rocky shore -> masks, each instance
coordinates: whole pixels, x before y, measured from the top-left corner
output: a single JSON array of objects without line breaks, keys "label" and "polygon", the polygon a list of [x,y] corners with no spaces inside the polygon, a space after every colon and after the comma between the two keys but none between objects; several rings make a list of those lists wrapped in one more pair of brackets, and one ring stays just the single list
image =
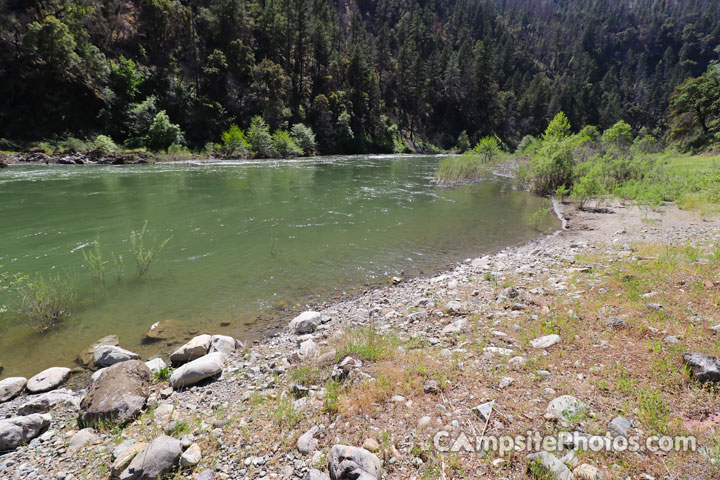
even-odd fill
[{"label": "rocky shore", "polygon": [[[652,212],[617,203],[595,212],[581,212],[568,205],[558,206],[570,229],[464,262],[435,277],[401,280],[351,299],[319,305],[291,320],[284,331],[251,346],[211,332],[146,362],[108,338],[92,346],[86,361],[96,369],[91,385],[75,391],[62,387],[71,370],[52,368],[29,379],[0,380],[0,453],[0,479],[158,478],[287,479],[556,478],[560,479],[643,478],[717,478],[720,448],[711,442],[720,422],[718,393],[706,384],[717,381],[717,360],[703,355],[716,353],[720,320],[714,316],[718,294],[716,246],[720,237],[717,221],[668,206]],[[607,438],[687,433],[697,436],[699,447],[693,452],[592,452],[569,442],[564,452],[530,451],[493,452],[451,448],[458,436],[515,435],[531,431],[549,435],[562,431]],[[449,452],[439,446],[437,439],[450,439]]]},{"label": "rocky shore", "polygon": [[157,159],[156,155],[149,152],[139,151],[135,152],[109,153],[97,151],[56,153],[50,154],[38,149],[26,152],[14,153],[0,153],[0,169],[15,164],[38,164],[47,165],[51,164],[66,165],[122,165],[156,163]]}]

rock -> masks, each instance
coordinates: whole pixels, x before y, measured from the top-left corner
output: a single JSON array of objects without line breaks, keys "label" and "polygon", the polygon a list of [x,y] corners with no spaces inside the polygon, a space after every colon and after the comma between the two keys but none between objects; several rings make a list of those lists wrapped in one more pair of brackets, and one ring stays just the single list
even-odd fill
[{"label": "rock", "polygon": [[458,315],[464,313],[465,309],[465,303],[455,300],[446,303],[446,311],[450,314]]},{"label": "rock", "polygon": [[99,438],[91,428],[86,428],[79,431],[73,435],[70,439],[68,443],[68,453],[74,453],[82,449],[86,445],[90,443],[97,443],[99,440]]},{"label": "rock", "polygon": [[685,353],[682,355],[685,363],[690,367],[692,376],[700,382],[720,382],[720,359],[717,357],[700,353]]},{"label": "rock", "polygon": [[532,340],[530,343],[533,348],[540,349],[544,349],[549,348],[561,341],[561,337],[556,334],[552,334],[546,336],[540,337]]},{"label": "rock", "polygon": [[428,426],[432,422],[432,418],[429,416],[424,416],[420,418],[418,422],[418,427],[422,428]]},{"label": "rock", "polygon": [[156,422],[160,425],[164,427],[172,420],[176,420],[179,418],[179,414],[177,413],[173,404],[164,403],[157,406],[153,412],[153,416]]},{"label": "rock", "polygon": [[89,388],[80,405],[79,421],[81,425],[91,426],[101,422],[109,422],[124,423],[134,418],[142,409],[149,395],[150,372],[145,363],[139,360],[131,360],[116,364],[106,369],[100,377]]},{"label": "rock", "polygon": [[177,320],[173,319],[167,319],[153,324],[145,333],[143,341],[147,342],[151,342],[163,340],[169,340],[177,336],[181,326]]},{"label": "rock", "polygon": [[199,463],[202,458],[202,453],[200,447],[197,443],[192,443],[182,454],[180,458],[180,465],[183,467],[192,467]]},{"label": "rock", "polygon": [[125,470],[136,455],[147,447],[147,443],[143,442],[138,442],[131,445],[116,456],[116,458],[112,466],[111,472],[113,477],[117,477]]},{"label": "rock", "polygon": [[28,442],[39,435],[49,426],[52,419],[49,414],[34,414],[25,416],[18,416],[7,419],[0,420],[0,452],[13,450],[19,446]]},{"label": "rock", "polygon": [[[528,460],[528,472],[532,472],[531,468],[534,463],[539,463],[552,474],[552,478],[559,480],[570,480],[574,478],[574,476],[567,466],[551,453],[547,452],[541,452],[529,455],[525,458]],[[543,476],[542,478],[548,478]]]},{"label": "rock", "polygon": [[424,385],[424,392],[429,394],[433,393],[437,393],[440,389],[439,384],[436,380],[427,380]]},{"label": "rock", "polygon": [[488,346],[483,348],[484,354],[491,356],[496,355],[505,356],[509,356],[513,354],[513,350],[500,347]]},{"label": "rock", "polygon": [[605,476],[600,470],[593,466],[588,464],[582,464],[575,468],[574,473],[578,480],[604,480]]},{"label": "rock", "polygon": [[526,364],[526,360],[524,357],[520,356],[515,356],[508,361],[508,364],[514,367],[521,367],[525,365]]},{"label": "rock", "polygon": [[319,348],[315,342],[311,339],[307,339],[301,343],[299,349],[298,353],[301,359],[307,359],[316,357],[319,353]]},{"label": "rock", "polygon": [[32,393],[39,393],[51,390],[57,387],[65,381],[70,374],[71,370],[65,367],[51,367],[39,373],[28,380],[26,386],[27,390]]},{"label": "rock", "polygon": [[318,325],[322,321],[322,317],[319,312],[311,311],[307,311],[295,317],[289,324],[290,328],[297,334],[305,334],[314,332]]},{"label": "rock", "polygon": [[444,327],[441,333],[445,335],[451,335],[458,334],[462,333],[465,329],[467,325],[467,321],[465,318],[461,318]]},{"label": "rock", "polygon": [[27,379],[23,377],[8,377],[0,381],[0,403],[5,402],[13,398],[18,394],[24,389],[27,382]]},{"label": "rock", "polygon": [[375,439],[371,438],[367,438],[363,443],[362,448],[363,448],[371,452],[378,452],[380,449],[380,445]]},{"label": "rock", "polygon": [[673,336],[667,336],[664,338],[664,342],[670,344],[679,344],[680,342],[680,341],[677,337]]},{"label": "rock", "polygon": [[579,420],[589,412],[588,406],[583,402],[575,397],[568,395],[563,395],[552,400],[547,406],[546,413],[565,422],[573,423]]},{"label": "rock", "polygon": [[629,430],[632,426],[631,422],[627,419],[621,416],[618,416],[612,420],[609,424],[609,429],[619,436],[627,437]]},{"label": "rock", "polygon": [[139,359],[139,355],[135,353],[117,346],[109,345],[101,345],[95,348],[93,360],[96,367],[108,367],[117,363],[123,362],[125,361]]},{"label": "rock", "polygon": [[300,436],[297,441],[297,448],[300,453],[304,455],[308,455],[314,452],[317,448],[318,444],[318,440],[314,438],[314,436],[320,428],[317,426],[313,426],[312,428]]},{"label": "rock", "polygon": [[331,377],[335,380],[341,380],[347,377],[350,373],[352,371],[361,367],[362,367],[362,361],[354,358],[350,356],[346,356],[333,370],[331,373]]},{"label": "rock", "polygon": [[320,366],[328,366],[334,363],[337,353],[335,349],[331,349],[331,350],[321,355],[316,358],[315,363]]},{"label": "rock", "polygon": [[27,402],[20,406],[17,412],[18,415],[29,415],[35,413],[45,413],[58,406],[63,405],[69,405],[77,409],[80,402],[79,397],[75,395],[70,391],[65,390],[61,391],[48,392],[38,396],[30,398]]},{"label": "rock", "polygon": [[328,466],[331,480],[379,480],[382,474],[381,463],[377,456],[365,449],[337,444],[331,448],[328,458]]},{"label": "rock", "polygon": [[222,335],[213,335],[211,339],[211,344],[208,353],[221,352],[225,354],[233,353],[236,349],[238,343],[233,337]]},{"label": "rock", "polygon": [[91,376],[91,382],[95,382],[102,374],[107,368],[101,368],[93,373]]},{"label": "rock", "polygon": [[136,455],[125,470],[118,476],[122,480],[155,480],[159,477],[171,471],[173,467],[177,464],[182,452],[180,440],[164,435],[155,439],[144,449]]},{"label": "rock", "polygon": [[472,409],[477,414],[487,422],[489,420],[494,404],[494,399],[493,401],[487,402],[477,406]]},{"label": "rock", "polygon": [[603,323],[609,327],[611,327],[619,329],[623,329],[627,328],[627,325],[625,321],[617,317],[608,317],[610,318],[602,319]]},{"label": "rock", "polygon": [[661,304],[655,303],[648,303],[647,306],[648,309],[658,311],[663,309],[663,307]]},{"label": "rock", "polygon": [[499,383],[499,388],[503,389],[508,387],[512,385],[513,382],[514,384],[514,378],[510,377],[503,377]]},{"label": "rock", "polygon": [[195,337],[191,340],[182,346],[170,355],[170,361],[175,364],[188,362],[204,356],[208,353],[212,340],[212,336],[205,334]]},{"label": "rock", "polygon": [[316,469],[310,469],[303,478],[303,480],[327,480],[329,479],[328,475]]},{"label": "rock", "polygon": [[195,476],[195,480],[214,480],[215,478],[214,472],[208,469],[203,471],[196,477]]},{"label": "rock", "polygon": [[93,360],[95,351],[97,347],[104,345],[117,346],[119,345],[119,338],[115,335],[108,335],[96,341],[78,356],[78,360],[82,365],[87,366],[91,364]]},{"label": "rock", "polygon": [[158,373],[165,368],[167,368],[167,364],[160,358],[156,358],[145,362],[146,365],[152,374]]},{"label": "rock", "polygon": [[225,355],[220,352],[215,352],[196,359],[175,370],[170,378],[170,386],[176,390],[196,383],[219,374],[222,372],[225,360]]}]

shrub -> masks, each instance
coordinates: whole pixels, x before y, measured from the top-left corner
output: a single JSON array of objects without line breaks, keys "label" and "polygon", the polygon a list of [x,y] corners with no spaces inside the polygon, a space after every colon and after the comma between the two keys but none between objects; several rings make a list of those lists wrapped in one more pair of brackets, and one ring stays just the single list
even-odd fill
[{"label": "shrub", "polygon": [[315,135],[310,127],[302,124],[296,124],[291,127],[290,135],[299,148],[307,155],[315,153],[317,146]]},{"label": "shrub", "polygon": [[565,114],[561,111],[550,122],[543,136],[544,141],[553,139],[557,140],[561,140],[569,136],[571,131],[571,126]]},{"label": "shrub", "polygon": [[92,148],[97,151],[103,153],[111,153],[117,151],[118,148],[114,141],[109,136],[103,135],[98,135],[92,143]]},{"label": "shrub", "polygon": [[20,316],[24,322],[39,332],[44,332],[71,316],[71,307],[75,299],[76,294],[73,282],[59,274],[51,274],[46,277],[39,275],[33,280],[27,280],[21,283],[16,287],[22,299],[22,303],[19,312]]},{"label": "shrub", "polygon": [[528,154],[535,150],[538,145],[537,139],[531,135],[525,135],[521,140],[518,145],[516,149],[516,153],[523,154]]},{"label": "shrub", "polygon": [[532,157],[529,166],[531,181],[531,189],[536,193],[540,195],[550,195],[556,191],[559,186],[571,186],[573,175],[573,157],[574,143],[567,139],[563,139],[556,137],[549,137],[549,139],[543,141],[543,145],[537,155]]},{"label": "shrub", "polygon": [[460,153],[467,151],[470,147],[470,141],[467,133],[464,129],[458,137],[456,144],[456,148]]},{"label": "shrub", "polygon": [[491,136],[486,136],[481,139],[476,145],[473,150],[473,152],[479,155],[482,162],[485,163],[489,163],[500,153],[500,149],[499,144],[496,138]]},{"label": "shrub", "polygon": [[184,137],[179,125],[171,123],[167,113],[163,110],[156,115],[148,131],[147,140],[147,145],[150,149],[158,151],[163,150],[167,150],[172,144],[185,145]]},{"label": "shrub", "polygon": [[608,147],[613,148],[613,147],[622,150],[626,150],[632,143],[633,137],[630,125],[621,120],[611,127],[603,132],[603,140]]},{"label": "shrub", "polygon": [[279,156],[284,158],[297,156],[302,154],[303,152],[294,141],[290,135],[286,130],[276,130],[272,137],[272,144],[274,152]]},{"label": "shrub", "polygon": [[252,154],[256,157],[266,158],[273,156],[273,139],[269,131],[269,128],[261,116],[256,116],[252,118],[250,126],[247,133],[247,140],[250,146]]},{"label": "shrub", "polygon": [[71,136],[69,136],[59,141],[57,150],[64,152],[81,152],[89,150],[89,145],[87,141]]},{"label": "shrub", "polygon": [[[156,237],[148,238],[148,222],[146,219],[140,231],[132,231],[130,235],[130,241],[134,256],[136,260],[137,272],[139,278],[146,274],[150,267],[156,260],[162,250],[172,238],[172,236],[166,239],[158,244]],[[145,247],[147,243],[151,243],[149,247]]]},{"label": "shrub", "polygon": [[245,132],[236,125],[232,125],[228,130],[222,133],[221,138],[222,143],[220,149],[223,155],[231,157],[236,156],[245,157],[249,155],[250,146],[245,136]]}]

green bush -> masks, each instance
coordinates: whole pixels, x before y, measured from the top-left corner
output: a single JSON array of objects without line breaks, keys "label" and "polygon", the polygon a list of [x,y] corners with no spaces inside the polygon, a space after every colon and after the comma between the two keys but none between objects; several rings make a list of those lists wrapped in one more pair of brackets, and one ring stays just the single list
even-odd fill
[{"label": "green bush", "polygon": [[179,125],[171,123],[170,119],[165,111],[160,111],[155,117],[148,131],[147,140],[147,146],[151,149],[157,151],[167,150],[172,144],[185,145],[184,137]]},{"label": "green bush", "polygon": [[291,137],[304,154],[311,155],[315,153],[317,146],[315,135],[310,127],[302,124],[296,124],[292,126],[290,133]]},{"label": "green bush", "polygon": [[98,135],[92,143],[92,148],[96,151],[103,153],[111,153],[117,151],[118,148],[114,141],[109,136],[103,135]]},{"label": "green bush", "polygon": [[631,126],[622,120],[603,132],[602,138],[604,143],[611,148],[616,148],[622,150],[626,150],[632,143],[633,138]]},{"label": "green bush", "polygon": [[294,141],[289,133],[284,130],[276,130],[272,137],[272,146],[275,153],[279,156],[285,158],[301,155],[303,152]]},{"label": "green bush", "polygon": [[267,158],[273,156],[273,140],[268,127],[263,118],[259,116],[256,116],[251,119],[251,123],[247,133],[247,139],[253,156],[263,158]]},{"label": "green bush", "polygon": [[476,145],[473,150],[474,153],[478,155],[483,163],[490,163],[496,156],[500,154],[500,147],[498,142],[496,138],[491,136],[486,136],[481,139]]},{"label": "green bush", "polygon": [[460,153],[467,151],[470,147],[470,141],[468,136],[467,131],[463,130],[458,137],[456,144],[456,148]]},{"label": "green bush", "polygon": [[69,279],[58,274],[50,274],[46,277],[38,274],[34,280],[27,280],[16,286],[22,300],[21,306],[18,312],[22,321],[41,333],[48,330],[57,324],[71,317],[71,308],[76,296],[74,283]]},{"label": "green bush", "polygon": [[224,156],[233,157],[239,156],[240,157],[245,157],[249,156],[250,146],[245,136],[245,132],[236,125],[232,125],[228,130],[222,133],[221,138],[222,143],[220,147],[220,151]]},{"label": "green bush", "polygon": [[531,190],[537,194],[543,196],[553,194],[560,186],[571,186],[573,177],[573,152],[576,144],[571,139],[552,136],[543,141],[543,144],[538,153],[532,156],[529,165],[529,171]]}]

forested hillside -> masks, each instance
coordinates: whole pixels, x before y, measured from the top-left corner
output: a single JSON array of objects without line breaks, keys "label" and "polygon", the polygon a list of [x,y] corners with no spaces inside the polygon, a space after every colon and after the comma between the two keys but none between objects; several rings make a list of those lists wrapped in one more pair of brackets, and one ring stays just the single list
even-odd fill
[{"label": "forested hillside", "polygon": [[101,133],[129,147],[142,146],[150,125],[161,110],[180,127],[189,146],[200,149],[208,142],[216,142],[233,123],[247,130],[253,116],[261,115],[272,130],[304,122],[315,131],[321,152],[394,151],[400,138],[444,148],[453,148],[464,130],[472,141],[493,134],[512,147],[526,134],[539,134],[558,111],[564,111],[573,127],[593,124],[605,129],[623,118],[637,131],[642,127],[664,134],[668,106],[673,89],[687,78],[700,76],[717,57],[720,34],[720,2],[712,0],[119,0],[2,0],[0,17],[0,137],[6,146],[66,135],[89,138]]}]

